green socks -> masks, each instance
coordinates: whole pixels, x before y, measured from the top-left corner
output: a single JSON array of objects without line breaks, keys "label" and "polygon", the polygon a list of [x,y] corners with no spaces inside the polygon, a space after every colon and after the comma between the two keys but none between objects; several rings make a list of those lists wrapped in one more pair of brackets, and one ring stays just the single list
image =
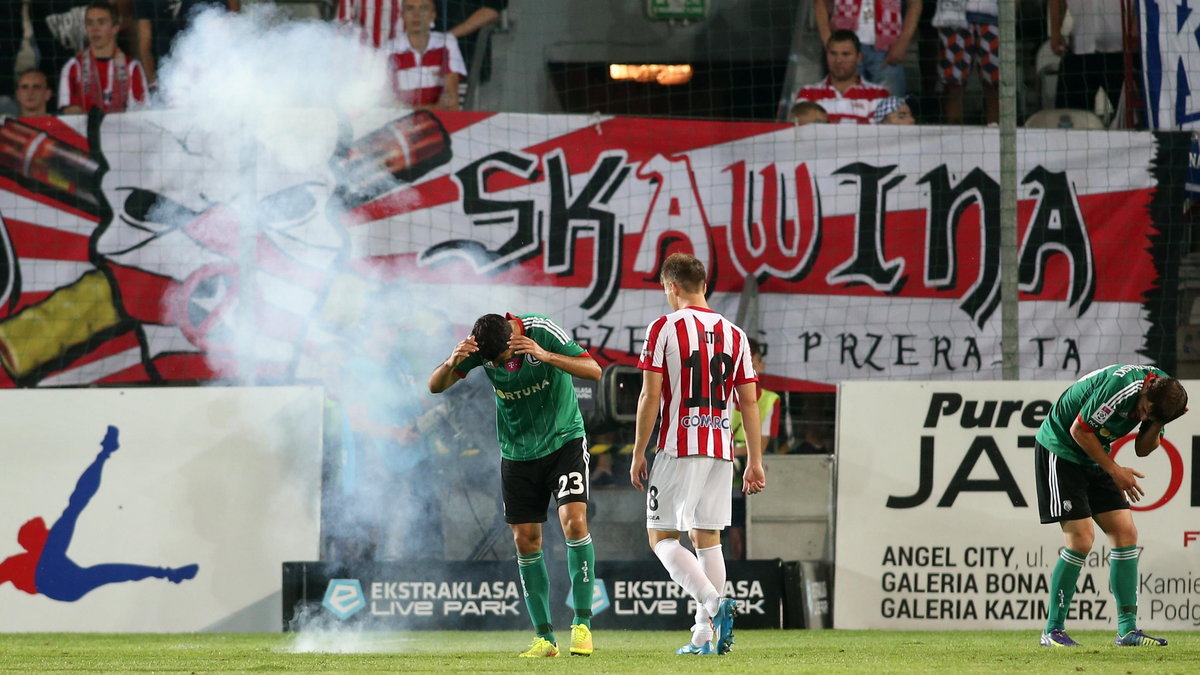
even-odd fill
[{"label": "green socks", "polygon": [[590,534],[581,539],[575,540],[566,540],[568,569],[571,581],[572,605],[576,615],[571,625],[582,624],[590,629],[592,610],[595,558]]},{"label": "green socks", "polygon": [[[527,555],[518,555],[517,559],[527,608],[536,634],[557,645],[553,630],[549,598],[550,587],[547,570],[542,551]],[[595,571],[595,556],[591,536],[587,535],[582,539],[566,541],[568,569],[571,581],[571,595],[575,616],[573,624],[582,624],[590,629]]]},{"label": "green socks", "polygon": [[557,644],[553,631],[549,601],[549,581],[542,551],[526,555],[518,555],[517,559],[527,608],[536,634],[552,643]]},{"label": "green socks", "polygon": [[1060,556],[1051,576],[1050,595],[1046,628],[1047,633],[1056,629],[1063,629],[1070,607],[1076,584],[1085,560],[1085,555],[1063,547],[1060,552]]},{"label": "green socks", "polygon": [[1138,549],[1135,545],[1111,549],[1109,584],[1117,605],[1118,636],[1123,636],[1137,628]]}]

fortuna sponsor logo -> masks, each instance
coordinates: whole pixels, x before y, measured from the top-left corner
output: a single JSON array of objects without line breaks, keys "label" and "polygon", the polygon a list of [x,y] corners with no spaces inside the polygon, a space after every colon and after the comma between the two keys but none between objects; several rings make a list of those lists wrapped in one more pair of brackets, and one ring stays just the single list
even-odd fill
[{"label": "fortuna sponsor logo", "polygon": [[495,389],[497,396],[502,399],[509,400],[521,399],[541,390],[549,385],[549,379],[544,379],[543,381],[523,389],[510,392],[506,392],[499,389]]},{"label": "fortuna sponsor logo", "polygon": [[682,428],[691,428],[702,427],[704,428],[729,430],[731,427],[729,419],[722,416],[706,415],[693,415],[683,417],[680,422]]}]

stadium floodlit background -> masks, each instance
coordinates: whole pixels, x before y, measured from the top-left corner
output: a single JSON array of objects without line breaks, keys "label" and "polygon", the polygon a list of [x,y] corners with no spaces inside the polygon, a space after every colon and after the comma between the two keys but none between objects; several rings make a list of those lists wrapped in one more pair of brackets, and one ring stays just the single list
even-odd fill
[{"label": "stadium floodlit background", "polygon": [[[201,11],[168,43],[180,3],[118,3],[117,44],[130,59],[158,50],[147,102],[120,113],[57,114],[70,59],[87,45],[83,1],[8,2],[0,19],[0,108],[0,374],[10,469],[1,478],[0,526],[19,555],[18,531],[31,517],[61,514],[110,425],[121,437],[69,549],[78,562],[200,568],[193,580],[103,584],[71,603],[3,583],[1,631],[262,631],[322,628],[524,630],[509,532],[501,516],[491,390],[478,374],[438,398],[425,393],[427,376],[483,312],[547,313],[606,367],[600,383],[576,383],[593,456],[591,524],[600,566],[597,626],[682,630],[691,614],[643,542],[643,498],[627,484],[639,374],[635,367],[646,325],[667,309],[654,276],[663,257],[676,249],[695,253],[710,270],[711,303],[765,344],[763,386],[781,395],[767,459],[770,484],[725,543],[748,628],[1039,629],[1057,534],[1037,527],[1027,442],[1038,407],[1070,381],[1109,363],[1152,363],[1188,380],[1200,374],[1200,288],[1194,253],[1197,108],[1188,79],[1200,71],[1200,40],[1186,2],[1002,2],[986,53],[939,42],[938,2],[926,0],[897,56],[904,83],[885,100],[910,107],[916,126],[891,125],[864,102],[866,124],[802,124],[792,116],[799,92],[826,77],[820,25],[811,0],[515,0],[487,3],[437,1],[436,31],[457,30],[482,4],[499,10],[460,38],[466,71],[455,104],[414,111],[397,103],[389,50],[364,48],[335,2],[238,2],[238,12]],[[1172,448],[1147,473],[1151,503],[1139,517],[1150,586],[1142,589],[1144,614],[1172,632],[1192,628],[1198,616],[1200,461],[1185,418]],[[1078,614],[1083,627],[1109,630],[1105,564],[1099,552]],[[28,113],[17,86],[38,69],[51,93],[45,116]],[[545,539],[556,596],[566,598],[561,541],[552,525]],[[1108,27],[1108,40],[1088,49],[1088,32]],[[954,85],[970,58],[984,64]]]}]

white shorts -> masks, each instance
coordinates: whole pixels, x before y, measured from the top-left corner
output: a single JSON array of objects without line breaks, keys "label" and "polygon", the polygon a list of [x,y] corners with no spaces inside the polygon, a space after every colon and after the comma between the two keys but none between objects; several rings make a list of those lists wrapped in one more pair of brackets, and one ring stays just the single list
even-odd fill
[{"label": "white shorts", "polygon": [[721,530],[731,524],[731,491],[734,465],[731,461],[704,456],[679,457],[670,452],[658,452],[655,456],[648,482],[646,519],[648,529],[684,532],[692,529]]}]

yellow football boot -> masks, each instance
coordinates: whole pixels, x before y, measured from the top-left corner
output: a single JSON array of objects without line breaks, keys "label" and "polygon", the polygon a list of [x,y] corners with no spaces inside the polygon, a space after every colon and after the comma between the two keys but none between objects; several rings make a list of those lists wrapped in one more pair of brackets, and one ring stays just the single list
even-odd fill
[{"label": "yellow football boot", "polygon": [[523,658],[532,658],[555,657],[559,656],[559,651],[556,645],[539,636],[534,638],[528,650],[518,655]]},{"label": "yellow football boot", "polygon": [[582,624],[576,624],[571,626],[571,642],[570,655],[590,656],[593,652],[593,644],[591,632],[589,628]]}]

